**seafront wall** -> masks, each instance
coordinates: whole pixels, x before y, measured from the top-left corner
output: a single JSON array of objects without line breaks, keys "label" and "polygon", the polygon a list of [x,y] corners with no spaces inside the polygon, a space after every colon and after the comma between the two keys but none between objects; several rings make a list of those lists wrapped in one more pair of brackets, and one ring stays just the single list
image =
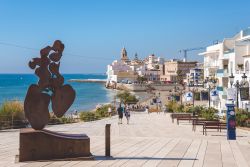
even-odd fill
[{"label": "seafront wall", "polygon": [[106,79],[71,79],[67,81],[70,82],[79,82],[92,83],[90,82],[99,83],[106,83]]},{"label": "seafront wall", "polygon": [[[176,88],[182,89],[182,86],[178,84],[128,84],[118,83],[114,85],[109,85],[107,88],[122,90],[132,91],[137,92],[143,92],[152,90],[163,91],[167,91],[174,90],[176,86]],[[67,81],[70,82],[88,82],[101,83],[105,84],[106,82],[106,80],[104,79],[71,79]]]},{"label": "seafront wall", "polygon": [[130,84],[126,84],[118,83],[116,88],[121,90],[136,91],[146,91],[147,89],[146,85],[140,85]]},{"label": "seafront wall", "polygon": [[116,88],[121,90],[125,90],[137,92],[151,90],[165,91],[169,91],[175,89],[175,87],[180,89],[182,88],[181,85],[171,84],[126,84],[118,83]]}]

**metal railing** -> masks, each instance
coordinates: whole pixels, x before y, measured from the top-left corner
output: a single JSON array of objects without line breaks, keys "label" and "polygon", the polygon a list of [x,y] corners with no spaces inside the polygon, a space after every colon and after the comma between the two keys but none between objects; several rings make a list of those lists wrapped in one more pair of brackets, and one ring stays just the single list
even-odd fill
[{"label": "metal railing", "polygon": [[245,73],[244,70],[236,70],[235,73],[237,74],[241,74]]},{"label": "metal railing", "polygon": [[[14,119],[7,116],[0,116],[0,130],[12,129],[16,129],[25,128],[31,127],[27,119]],[[50,118],[49,121],[48,125],[67,124],[68,123],[75,123],[80,121],[80,118],[76,118],[64,117],[62,118]]]},{"label": "metal railing", "polygon": [[16,129],[28,127],[29,124],[27,120],[24,119],[22,120],[6,119],[0,119],[0,130],[11,129]]},{"label": "metal railing", "polygon": [[[52,116],[49,120],[48,125],[54,125],[65,124],[76,123],[81,121],[86,122],[96,121],[104,118],[108,118],[109,116],[108,114],[104,116],[90,115],[86,115],[82,117],[81,117],[78,115],[68,115],[64,117],[60,118],[59,118]],[[27,119],[14,119],[13,117],[7,116],[0,116],[0,130],[12,129],[16,129],[25,128],[31,127]],[[112,116],[117,115],[114,111],[111,115]]]}]

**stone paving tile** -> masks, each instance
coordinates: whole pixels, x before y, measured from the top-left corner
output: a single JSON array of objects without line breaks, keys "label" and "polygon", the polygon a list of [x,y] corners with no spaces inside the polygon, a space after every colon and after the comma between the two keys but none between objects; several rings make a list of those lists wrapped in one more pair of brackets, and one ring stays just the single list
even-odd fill
[{"label": "stone paving tile", "polygon": [[194,158],[185,158],[183,157],[187,151],[190,146],[192,142],[192,140],[188,139],[182,139],[167,155],[165,158],[167,159],[165,161],[161,161],[161,163],[157,166],[161,167],[172,166],[178,166],[182,159],[183,160],[190,160],[192,161],[196,159]]},{"label": "stone paving tile", "polygon": [[[139,155],[145,151],[146,149],[155,144],[158,140],[156,139],[149,139],[151,140],[147,140],[147,142],[142,145],[135,146],[133,146],[137,149],[135,150],[128,155],[127,156],[125,155],[121,156],[118,158],[116,159],[119,160],[112,165],[113,166],[121,166],[126,165],[131,161],[138,159]],[[132,161],[131,164],[133,164]]]},{"label": "stone paving tile", "polygon": [[[245,167],[250,166],[250,164],[247,164],[247,162],[243,155],[242,156],[242,152],[241,152],[239,147],[236,141],[230,141],[230,145],[233,153],[234,158],[238,167]],[[248,155],[250,155],[249,151],[247,154]],[[246,156],[249,158],[250,156]]]},{"label": "stone paving tile", "polygon": [[221,167],[222,165],[221,151],[220,146],[220,142],[214,142],[208,141],[205,157],[203,166],[206,167],[212,166],[215,167]]},{"label": "stone paving tile", "polygon": [[206,152],[207,144],[207,140],[202,140],[202,141],[197,154],[196,159],[194,162],[193,167],[199,167],[203,166],[205,156]]},{"label": "stone paving tile", "polygon": [[162,139],[159,141],[157,141],[155,142],[144,150],[135,156],[136,157],[130,158],[132,159],[128,161],[124,164],[121,166],[142,166],[146,161],[151,160],[153,155],[157,152],[158,152],[159,148],[161,148],[166,144],[166,140],[163,141]]},{"label": "stone paving tile", "polygon": [[[241,167],[250,166],[250,132],[241,129],[237,129],[237,141],[226,141],[226,130],[220,133],[215,130],[208,131],[208,136],[202,136],[202,127],[198,125],[196,132],[193,132],[191,124],[183,121],[178,125],[172,122],[168,114],[161,114],[131,113],[131,120],[129,125],[126,124],[118,125],[118,121],[116,116],[111,118],[106,118],[102,120],[84,123],[83,122],[71,124],[51,126],[45,127],[50,130],[66,133],[85,133],[90,137],[91,145],[91,152],[95,157],[95,161],[57,161],[31,162],[15,163],[15,157],[18,153],[19,141],[19,130],[12,130],[0,131],[0,167],[17,167],[21,166],[30,167],[42,167],[46,166],[50,167],[61,166],[68,167],[75,166],[145,166],[149,167],[158,166],[174,166],[187,167],[192,166],[196,167],[205,166],[210,166],[214,167],[219,166],[231,167],[236,166]],[[112,159],[108,159],[104,157],[105,150],[104,141],[105,124],[111,123],[111,149]]]},{"label": "stone paving tile", "polygon": [[[199,150],[201,144],[201,140],[199,139],[195,140],[193,140],[193,141],[189,147],[187,151],[183,157],[183,161],[182,159],[178,166],[181,167],[192,167],[197,158],[197,154]],[[189,160],[192,159],[194,160]]]},{"label": "stone paving tile", "polygon": [[144,166],[149,167],[153,166],[157,166],[160,162],[160,161],[164,160],[164,158],[177,144],[180,140],[181,139],[171,139],[161,148],[160,149],[160,150],[152,156],[152,159],[146,161],[143,165]]},{"label": "stone paving tile", "polygon": [[113,159],[122,159],[125,155],[129,156],[132,153],[137,149],[137,147],[143,146],[148,140],[138,139],[131,139],[129,140],[128,141],[128,145],[126,145],[122,147],[121,147],[117,150],[112,152],[112,159],[110,159],[109,161],[109,159],[101,161],[96,164],[96,166],[111,166],[115,161]]},{"label": "stone paving tile", "polygon": [[224,142],[220,142],[221,146],[221,148],[222,162],[223,166],[232,167],[233,167],[237,166],[235,162],[235,160],[230,146],[228,141],[222,141]]}]

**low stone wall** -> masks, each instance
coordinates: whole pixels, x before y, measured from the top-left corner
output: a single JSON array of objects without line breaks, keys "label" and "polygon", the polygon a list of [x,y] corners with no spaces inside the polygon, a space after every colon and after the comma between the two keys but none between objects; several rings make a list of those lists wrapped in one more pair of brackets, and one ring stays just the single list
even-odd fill
[{"label": "low stone wall", "polygon": [[180,88],[181,90],[181,85],[169,84],[160,84],[154,85],[154,84],[150,86],[152,87],[156,90],[161,91],[167,91],[175,89],[175,86]]},{"label": "low stone wall", "polygon": [[146,91],[148,89],[146,85],[141,85],[137,84],[139,85],[131,84],[127,84],[117,83],[117,87],[116,88],[120,90],[136,91]]},{"label": "low stone wall", "polygon": [[169,91],[174,89],[175,87],[175,86],[180,88],[180,89],[182,88],[181,85],[169,84],[149,84],[151,85],[143,84],[126,84],[118,83],[116,88],[122,90],[134,91],[137,92],[142,91],[146,91],[152,89],[152,90],[165,91]]}]

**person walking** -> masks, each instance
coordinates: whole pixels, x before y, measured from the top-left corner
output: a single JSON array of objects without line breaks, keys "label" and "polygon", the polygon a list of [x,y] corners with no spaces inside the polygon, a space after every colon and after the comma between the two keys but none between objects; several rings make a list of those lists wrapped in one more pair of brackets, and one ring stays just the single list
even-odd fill
[{"label": "person walking", "polygon": [[162,109],[165,115],[167,112],[167,108],[164,104],[162,108]]},{"label": "person walking", "polygon": [[145,112],[149,114],[149,107],[147,105],[145,108]]},{"label": "person walking", "polygon": [[112,115],[112,111],[111,107],[108,107],[108,114],[110,118]]},{"label": "person walking", "polygon": [[130,110],[128,106],[125,108],[125,116],[127,120],[127,124],[129,124],[130,116]]},{"label": "person walking", "polygon": [[160,100],[158,104],[159,104],[159,112],[162,112],[162,104]]},{"label": "person walking", "polygon": [[118,124],[122,124],[123,114],[123,109],[121,105],[121,102],[119,106],[117,109],[119,120],[118,119]]},{"label": "person walking", "polygon": [[161,110],[161,102],[158,96],[156,99],[157,110],[157,114],[159,114]]}]

